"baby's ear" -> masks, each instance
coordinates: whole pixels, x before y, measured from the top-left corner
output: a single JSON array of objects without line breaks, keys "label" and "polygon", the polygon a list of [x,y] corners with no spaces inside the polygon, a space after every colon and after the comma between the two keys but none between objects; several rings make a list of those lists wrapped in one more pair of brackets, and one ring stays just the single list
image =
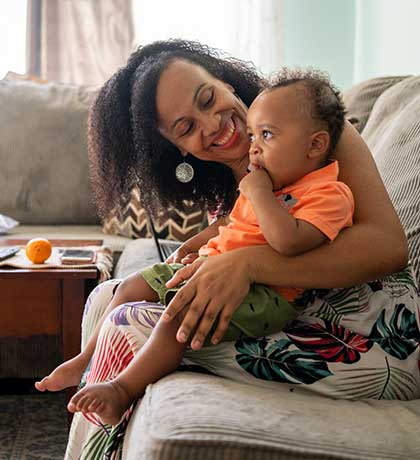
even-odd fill
[{"label": "baby's ear", "polygon": [[328,131],[317,131],[311,135],[311,144],[310,149],[308,153],[308,158],[316,158],[324,155],[327,151],[329,147],[330,141],[330,137]]}]

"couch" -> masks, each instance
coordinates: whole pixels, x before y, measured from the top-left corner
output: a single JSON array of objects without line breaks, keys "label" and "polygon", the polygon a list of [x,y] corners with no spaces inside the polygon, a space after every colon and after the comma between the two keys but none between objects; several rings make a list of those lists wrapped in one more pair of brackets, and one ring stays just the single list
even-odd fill
[{"label": "couch", "polygon": [[[5,235],[0,235],[1,240],[27,239],[38,237],[73,240],[88,239],[99,239],[114,251],[114,276],[121,276],[132,269],[125,256],[117,263],[123,251],[133,240],[125,236],[105,234],[94,207],[89,179],[86,140],[86,125],[89,106],[96,94],[96,88],[50,83],[46,84],[30,81],[1,80],[0,88],[0,214],[8,215],[19,221],[20,225]],[[30,339],[19,337],[0,337],[0,378],[33,378],[42,376],[62,362],[59,338],[54,336],[37,336]],[[157,251],[153,240],[144,238],[136,241],[136,249],[143,255],[139,263],[146,266],[156,259]]]},{"label": "couch", "polygon": [[[371,459],[414,460],[420,458],[420,444],[418,437],[420,422],[420,401],[336,400],[310,395],[297,394],[279,387],[268,389],[238,383],[210,375],[188,372],[176,372],[148,387],[141,404],[136,408],[128,426],[123,449],[123,460],[211,460],[337,459],[348,460]],[[356,119],[358,127],[372,151],[388,191],[406,230],[409,241],[410,255],[419,281],[420,249],[420,77],[386,77],[363,82],[347,91],[344,95],[349,117]],[[131,241],[125,238],[103,236],[97,219],[85,210],[83,221],[74,214],[70,222],[65,211],[58,220],[42,220],[36,215],[23,219],[24,214],[15,216],[11,207],[9,213],[25,224],[15,230],[10,237],[36,235],[78,236],[101,237],[121,254],[116,264],[114,276],[122,277],[158,258],[152,241],[142,239]],[[29,184],[40,187],[39,176],[45,181],[45,175],[32,173],[26,177],[20,168],[15,167],[20,183],[29,180]],[[61,177],[75,184],[73,190],[79,190],[80,181],[86,181],[87,163],[76,178],[74,173]],[[63,153],[58,143],[53,149],[55,156]],[[82,133],[86,115],[86,104],[82,111]],[[32,185],[26,185],[26,195],[31,194]],[[81,199],[86,207],[89,191]],[[0,212],[5,212],[0,194]],[[3,151],[0,136],[0,156]],[[86,162],[83,155],[77,161]],[[4,181],[0,174],[0,185]]]}]

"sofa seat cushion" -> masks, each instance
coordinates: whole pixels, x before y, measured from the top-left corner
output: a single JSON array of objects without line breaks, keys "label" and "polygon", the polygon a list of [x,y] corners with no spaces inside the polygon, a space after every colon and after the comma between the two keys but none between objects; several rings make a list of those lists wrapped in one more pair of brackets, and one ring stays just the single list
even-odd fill
[{"label": "sofa seat cushion", "polygon": [[[143,269],[160,261],[159,254],[154,240],[149,238],[140,238],[130,242],[125,248],[119,259],[114,271],[114,278],[124,278],[133,273]],[[181,244],[178,242],[167,240],[159,240],[161,244],[168,253],[172,253]]]},{"label": "sofa seat cushion", "polygon": [[137,460],[141,458],[180,460],[206,459],[219,460],[234,459],[249,460],[358,459],[416,460],[420,458],[420,444],[418,440],[418,428],[420,424],[420,400],[407,402],[367,400],[357,401],[335,400],[288,390],[279,386],[268,389],[244,384],[217,377],[188,372],[178,372],[163,379],[147,388],[146,394],[136,408],[125,437],[123,460]]},{"label": "sofa seat cushion", "polygon": [[37,237],[41,237],[49,239],[89,240],[96,239],[102,239],[104,245],[110,246],[115,254],[121,253],[124,249],[132,240],[125,237],[103,234],[101,225],[21,225],[11,230],[3,239],[9,240],[18,239],[29,239]]},{"label": "sofa seat cushion", "polygon": [[159,255],[154,240],[149,238],[140,238],[136,240],[130,240],[129,244],[125,248],[119,259],[114,271],[114,278],[124,278],[131,274],[156,263],[160,262]]}]

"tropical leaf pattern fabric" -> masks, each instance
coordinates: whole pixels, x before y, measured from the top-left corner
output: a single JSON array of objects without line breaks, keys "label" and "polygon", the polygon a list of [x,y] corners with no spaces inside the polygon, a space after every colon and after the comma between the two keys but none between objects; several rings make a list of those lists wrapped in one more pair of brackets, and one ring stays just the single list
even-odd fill
[{"label": "tropical leaf pattern fabric", "polygon": [[379,317],[373,327],[369,339],[374,340],[388,354],[402,360],[406,358],[418,348],[420,340],[420,336],[415,314],[411,312],[404,304],[397,304],[388,322],[386,319],[386,309],[382,310]]},{"label": "tropical leaf pattern fabric", "polygon": [[306,383],[310,384],[331,375],[325,362],[320,361],[317,354],[309,351],[303,351],[290,349],[293,345],[292,341],[279,339],[270,345],[265,337],[261,339],[243,339],[235,344],[238,355],[236,355],[236,360],[239,365],[248,372],[257,378],[265,380],[287,383]]},{"label": "tropical leaf pattern fabric", "polygon": [[[235,342],[226,342],[194,352],[189,349],[185,354],[183,365],[204,370],[226,378],[261,386],[285,385],[293,392],[311,392],[328,397],[351,399],[393,399],[408,400],[420,397],[420,302],[410,267],[402,272],[384,279],[346,289],[318,290],[307,290],[296,301],[299,317],[287,325],[284,330],[270,336],[258,338],[243,338]],[[109,380],[124,369],[147,340],[164,309],[162,305],[143,302],[133,302],[119,307],[111,313],[103,324],[94,356],[82,384]],[[131,408],[117,427],[103,426],[94,414],[74,414],[65,460],[79,460],[120,459],[125,431],[133,409]],[[100,285],[87,300],[83,323],[82,345],[85,343],[112,297],[119,280],[111,280]]]}]

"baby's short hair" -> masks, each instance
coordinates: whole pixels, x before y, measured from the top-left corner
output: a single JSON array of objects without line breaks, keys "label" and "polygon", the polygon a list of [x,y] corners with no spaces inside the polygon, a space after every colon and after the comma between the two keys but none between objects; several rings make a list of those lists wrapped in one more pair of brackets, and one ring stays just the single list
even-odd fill
[{"label": "baby's short hair", "polygon": [[272,75],[269,80],[266,90],[270,91],[276,88],[289,86],[300,83],[303,87],[311,105],[310,117],[314,120],[320,122],[325,126],[330,136],[330,141],[329,152],[332,153],[336,146],[344,128],[345,118],[345,107],[338,90],[331,82],[328,73],[311,68],[304,69],[300,68],[289,69],[285,67],[278,72]]}]

